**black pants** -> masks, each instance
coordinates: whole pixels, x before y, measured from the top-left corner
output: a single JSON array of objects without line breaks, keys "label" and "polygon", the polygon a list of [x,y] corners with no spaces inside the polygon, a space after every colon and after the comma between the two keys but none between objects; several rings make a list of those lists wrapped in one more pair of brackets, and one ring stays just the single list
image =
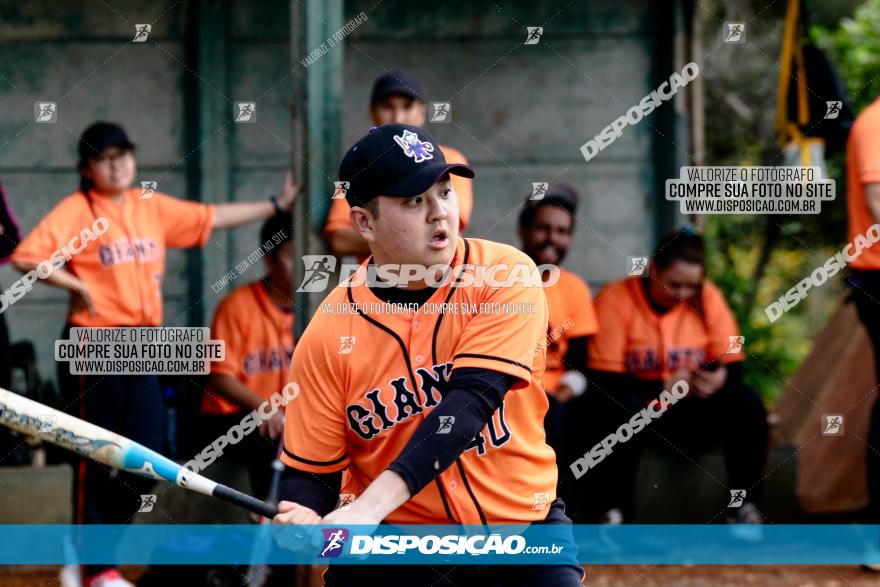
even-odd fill
[{"label": "black pants", "polygon": [[[369,585],[388,587],[422,587],[450,585],[457,587],[577,587],[583,585],[584,572],[581,567],[573,565],[465,565],[458,566],[440,565],[413,566],[407,565],[331,565],[324,575],[324,586],[329,587],[363,587]],[[558,498],[553,503],[547,516],[540,524],[571,524],[571,520],[566,516],[564,503]]]},{"label": "black pants", "polygon": [[[852,271],[848,281],[852,289],[852,298],[856,305],[859,318],[867,330],[874,352],[874,363],[877,374],[877,380],[880,384],[880,271]],[[873,403],[867,440],[866,462],[869,499],[869,521],[875,524],[880,523],[880,398]]]},{"label": "black pants", "polygon": [[[69,373],[68,363],[59,363],[59,371],[66,371],[59,382],[63,386],[62,395],[66,404],[76,406],[79,413],[70,408],[66,411],[98,426],[120,434],[157,452],[163,452],[164,424],[164,407],[158,377],[154,375],[114,375],[76,376]],[[156,481],[144,477],[117,471],[89,459],[79,459],[74,494],[76,524],[123,524],[130,523],[140,507],[142,495],[151,493]],[[95,574],[108,565],[88,565],[85,574]],[[70,327],[66,327],[61,338],[68,338]]]},{"label": "black pants", "polygon": [[[661,447],[675,455],[684,455],[694,460],[701,454],[720,445],[724,454],[728,484],[731,489],[747,489],[748,501],[759,502],[767,457],[769,432],[763,403],[755,391],[743,385],[726,385],[708,399],[697,398],[692,393],[668,408],[666,412],[624,442],[615,444],[608,455],[575,481],[571,470],[559,471],[565,485],[574,484],[578,499],[571,516],[577,523],[596,523],[604,513],[613,508],[620,508],[625,520],[632,520],[635,510],[636,485],[641,455],[649,442]],[[578,456],[582,456],[645,406],[651,400],[619,389],[605,393],[587,390],[576,409],[584,417]],[[570,487],[566,495],[573,493]]]},{"label": "black pants", "polygon": [[[257,429],[236,444],[225,447],[222,456],[218,458],[216,462],[230,463],[247,469],[253,493],[258,498],[263,499],[267,498],[272,473],[271,464],[275,457],[280,440],[272,440],[260,434]],[[202,447],[207,446],[220,436],[225,435],[231,427],[237,424],[247,415],[246,411],[234,414],[226,415],[200,415],[200,430],[199,436],[202,440]],[[210,465],[205,474],[210,475]]]}]

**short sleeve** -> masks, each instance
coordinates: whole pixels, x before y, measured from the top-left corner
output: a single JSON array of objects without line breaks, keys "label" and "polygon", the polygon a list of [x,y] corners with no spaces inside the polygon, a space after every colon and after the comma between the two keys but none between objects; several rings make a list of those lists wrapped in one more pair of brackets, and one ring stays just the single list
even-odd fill
[{"label": "short sleeve", "polygon": [[347,430],[344,412],[345,393],[336,367],[331,360],[337,356],[329,346],[328,329],[320,325],[321,320],[318,316],[311,323],[295,348],[289,379],[299,391],[295,398],[285,406],[284,447],[281,459],[286,465],[302,471],[316,473],[329,473],[345,469],[349,463],[347,448]]},{"label": "short sleeve", "polygon": [[852,135],[848,147],[853,153],[856,166],[856,176],[862,184],[880,182],[880,147],[877,143],[877,137],[880,133],[880,110],[875,105],[867,115],[858,120],[852,131]]},{"label": "short sleeve", "polygon": [[[532,378],[532,370],[537,352],[543,354],[546,350],[546,341],[548,322],[547,302],[540,283],[530,285],[516,283],[510,286],[494,289],[487,287],[483,298],[469,303],[475,303],[478,311],[471,319],[461,336],[453,358],[453,370],[466,367],[483,368],[511,375],[522,380],[512,387],[516,389],[528,385]],[[504,272],[497,272],[497,279],[504,280]]]},{"label": "short sleeve", "polygon": [[35,228],[20,242],[11,255],[11,260],[37,264],[47,259],[51,254],[79,233],[83,226],[87,225],[78,210],[77,202],[69,197],[60,203],[41,219]]},{"label": "short sleeve", "polygon": [[735,318],[722,293],[712,282],[705,282],[703,288],[703,310],[705,314],[705,322],[709,339],[707,353],[707,360],[719,360],[724,363],[730,363],[744,360],[744,354],[741,349],[735,353],[727,353],[731,345],[731,337],[738,337],[740,333]]},{"label": "short sleeve", "polygon": [[337,230],[344,228],[353,228],[349,215],[350,207],[345,199],[333,199],[328,212],[327,220],[324,227],[324,234],[329,236]]},{"label": "short sleeve", "polygon": [[212,339],[225,341],[225,357],[223,361],[214,361],[211,365],[211,374],[228,376],[237,379],[241,379],[243,374],[242,359],[247,349],[242,348],[243,344],[240,325],[236,323],[234,306],[232,298],[227,298],[219,306],[215,314],[211,327]]},{"label": "short sleeve", "polygon": [[171,248],[186,248],[203,246],[207,241],[212,231],[215,211],[214,206],[191,201],[183,200],[162,194],[155,194],[154,198],[158,207],[160,219],[165,230],[166,247]]},{"label": "short sleeve", "polygon": [[[465,229],[469,223],[473,207],[473,180],[468,178],[454,175],[450,175],[452,186],[457,196],[459,204],[459,211],[460,225],[461,231]],[[444,146],[442,149],[447,163],[468,164],[467,160],[462,153],[455,149]]]},{"label": "short sleeve", "polygon": [[618,282],[607,286],[599,294],[596,300],[595,306],[598,325],[598,332],[590,338],[588,356],[590,369],[618,373],[626,373],[627,331],[628,315],[618,298],[626,291],[615,291],[616,288],[626,288],[626,282]]},{"label": "short sleeve", "polygon": [[570,302],[571,311],[569,316],[574,323],[566,332],[566,338],[572,338],[594,335],[599,329],[595,308],[590,290],[586,283],[575,275],[568,289],[565,294]]}]

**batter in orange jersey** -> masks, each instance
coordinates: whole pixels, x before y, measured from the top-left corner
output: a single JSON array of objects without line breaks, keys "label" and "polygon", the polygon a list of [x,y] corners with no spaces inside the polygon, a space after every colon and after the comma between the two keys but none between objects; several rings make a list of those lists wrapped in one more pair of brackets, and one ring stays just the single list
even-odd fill
[{"label": "batter in orange jersey", "polygon": [[[415,126],[391,124],[374,129],[347,152],[340,168],[340,179],[352,182],[347,194],[354,223],[374,254],[360,269],[368,274],[396,266],[395,281],[352,276],[359,285],[336,287],[323,302],[296,347],[290,377],[301,393],[287,406],[283,461],[287,466],[276,523],[319,523],[331,525],[390,523],[569,523],[555,494],[557,474],[554,453],[546,443],[542,423],[547,404],[543,378],[547,323],[546,299],[536,265],[517,249],[489,241],[459,238],[457,201],[450,191],[449,174],[473,175],[469,167],[446,163],[435,140]],[[373,585],[429,585],[437,570],[424,567],[389,570],[331,565],[325,576],[326,586],[347,585],[357,577],[368,577]],[[583,574],[578,566],[537,566],[496,571],[504,585],[549,584],[580,586]],[[347,508],[333,511],[335,496],[324,487],[339,488],[341,470],[347,469],[356,498]],[[493,286],[477,282],[475,267],[493,267]],[[453,583],[467,571],[451,569]],[[412,276],[410,267],[432,270]]]},{"label": "batter in orange jersey", "polygon": [[[422,91],[418,80],[413,76],[403,72],[393,72],[379,77],[374,82],[370,99],[370,119],[375,126],[392,123],[407,124],[424,128],[427,113]],[[362,261],[369,253],[369,248],[366,242],[354,228],[349,217],[350,207],[344,198],[344,192],[338,189],[331,202],[324,230],[334,255],[357,255]],[[473,194],[472,179],[453,175],[450,180],[459,204],[459,227],[463,232],[469,221],[473,204]],[[442,145],[438,145],[448,163],[468,164],[467,159],[456,149]]]}]

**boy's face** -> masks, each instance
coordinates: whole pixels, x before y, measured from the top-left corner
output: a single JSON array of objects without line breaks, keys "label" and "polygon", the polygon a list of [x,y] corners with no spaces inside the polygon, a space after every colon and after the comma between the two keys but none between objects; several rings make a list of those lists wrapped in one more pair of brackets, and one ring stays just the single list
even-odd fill
[{"label": "boy's face", "polygon": [[377,101],[370,109],[372,121],[375,126],[381,126],[394,123],[401,124],[406,124],[418,127],[424,126],[426,118],[426,108],[425,103],[412,97],[399,94],[392,94]]},{"label": "boy's face", "polygon": [[90,159],[83,170],[84,175],[90,179],[95,185],[95,189],[99,194],[114,195],[130,188],[133,184],[136,173],[136,165],[134,154],[130,150],[115,146],[111,146],[103,150],[100,156]]},{"label": "boy's face", "polygon": [[668,308],[680,302],[692,299],[699,291],[702,281],[704,271],[702,265],[681,260],[677,260],[664,269],[659,270],[653,262],[649,274],[649,294],[655,304]]},{"label": "boy's face", "polygon": [[353,207],[353,221],[369,245],[376,264],[414,264],[426,267],[437,264],[448,265],[454,257],[458,239],[459,215],[457,198],[448,176],[444,176],[423,194],[408,198],[377,196],[378,219],[367,208]]}]

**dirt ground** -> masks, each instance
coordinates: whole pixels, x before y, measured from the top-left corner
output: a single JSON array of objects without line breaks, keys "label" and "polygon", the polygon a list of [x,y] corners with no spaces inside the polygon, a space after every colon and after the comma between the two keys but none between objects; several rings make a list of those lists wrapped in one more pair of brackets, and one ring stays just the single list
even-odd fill
[{"label": "dirt ground", "polygon": [[[587,585],[601,587],[701,587],[705,586],[716,587],[764,586],[783,587],[859,587],[880,586],[880,573],[870,573],[853,566],[818,566],[781,566],[777,567],[759,566],[605,566],[587,567]],[[58,587],[57,570],[50,569],[30,570],[20,570],[0,569],[0,586],[5,587]],[[143,573],[143,567],[127,567],[122,569],[124,575],[132,581]]]}]

